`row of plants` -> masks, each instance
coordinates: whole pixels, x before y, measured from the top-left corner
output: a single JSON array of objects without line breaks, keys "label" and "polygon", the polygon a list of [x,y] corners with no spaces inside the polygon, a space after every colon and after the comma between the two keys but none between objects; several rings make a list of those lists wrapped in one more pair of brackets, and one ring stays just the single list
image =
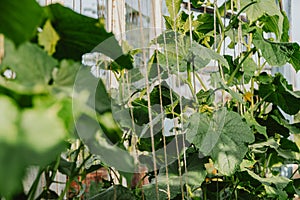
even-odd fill
[{"label": "row of plants", "polygon": [[[131,48],[127,45],[120,46],[112,34],[105,31],[103,22],[79,14],[58,4],[42,7],[33,0],[26,0],[21,4],[15,0],[3,0],[0,4],[0,31],[4,36],[4,57],[1,61],[0,94],[1,107],[0,146],[0,166],[0,195],[8,199],[62,199],[66,196],[75,199],[283,199],[293,199],[295,195],[299,195],[300,181],[291,177],[280,176],[280,167],[289,164],[299,165],[299,147],[288,137],[299,132],[300,125],[289,121],[284,116],[294,117],[300,111],[300,92],[294,90],[282,74],[269,74],[264,67],[279,67],[290,64],[297,72],[300,68],[300,54],[299,45],[289,41],[289,20],[275,0],[240,0],[239,11],[237,1],[226,1],[219,8],[209,1],[193,0],[191,5],[196,8],[202,7],[215,8],[215,17],[210,13],[201,13],[195,17],[190,17],[181,7],[182,0],[165,0],[170,14],[165,17],[166,31],[152,41],[149,45],[157,44],[160,48],[153,51],[153,55],[141,64],[148,68],[144,74],[137,59],[143,56],[144,50]],[[97,67],[112,71],[119,83],[117,89],[107,88],[100,79],[93,76],[88,67],[81,64],[82,55],[92,51],[99,52],[112,59],[98,60]],[[38,175],[27,193],[24,189],[22,182],[29,166],[38,166]],[[190,97],[183,97],[170,83],[170,75],[189,89]],[[91,184],[87,184],[86,176],[102,168],[108,174]],[[202,73],[213,59],[219,68],[209,74],[209,84],[202,80]],[[58,171],[68,177],[65,183],[58,183],[55,178]],[[42,194],[37,194],[40,177],[46,178]],[[52,184],[64,184],[64,190],[58,192],[51,189]],[[168,131],[163,125],[166,120],[177,121]],[[134,173],[142,164],[144,172]],[[232,50],[233,54],[228,54],[224,51],[224,47]],[[195,88],[195,82],[200,82],[201,89]],[[127,185],[121,185],[122,179],[126,179]],[[14,76],[7,76],[8,70]]]}]

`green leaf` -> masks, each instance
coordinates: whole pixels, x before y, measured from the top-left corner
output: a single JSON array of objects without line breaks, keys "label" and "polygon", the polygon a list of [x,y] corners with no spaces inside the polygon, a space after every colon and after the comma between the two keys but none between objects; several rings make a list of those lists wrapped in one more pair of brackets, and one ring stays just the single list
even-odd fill
[{"label": "green leaf", "polygon": [[[282,18],[281,12],[280,12],[279,8],[274,0],[256,0],[256,3],[252,4],[252,5],[245,9],[245,14],[246,12],[247,18],[250,20],[250,24],[251,23],[255,21],[265,14],[267,14],[271,16],[276,15]],[[246,6],[250,3],[254,1],[252,0],[241,0],[241,6],[242,8]],[[282,21],[281,22],[282,24]]]},{"label": "green leaf", "polygon": [[189,118],[189,122],[186,137],[189,142],[194,144],[198,148],[200,152],[207,156],[211,156],[216,165],[216,167],[222,174],[229,175],[234,173],[237,167],[242,161],[243,158],[247,151],[247,147],[246,144],[254,141],[254,136],[251,131],[251,130],[241,117],[241,116],[234,112],[228,111],[224,108],[216,112],[211,116],[206,114],[196,113]]},{"label": "green leaf", "polygon": [[265,100],[265,101],[273,103],[275,105],[279,106],[285,113],[293,115],[298,113],[300,109],[300,95],[298,92],[294,92],[292,88],[292,85],[289,85],[285,78],[280,74],[278,72],[273,79],[272,83],[266,83],[268,84],[261,83],[259,84],[259,88],[258,92],[259,96]]},{"label": "green leaf", "polygon": [[49,108],[27,109],[24,110],[21,116],[21,128],[23,136],[23,142],[31,148],[37,152],[43,153],[48,151],[62,142],[66,137],[66,133],[64,125],[60,119],[56,115],[60,109],[57,105],[53,105],[53,106]]},{"label": "green leaf", "polygon": [[57,34],[55,30],[52,26],[50,21],[48,19],[45,24],[42,31],[39,33],[38,34],[38,41],[39,45],[44,46],[45,51],[47,51],[49,55],[52,55],[55,51],[56,45],[59,39],[59,35]]},{"label": "green leaf", "polygon": [[123,68],[130,69],[132,68],[132,64],[131,57],[123,53],[122,49],[115,38],[112,33],[107,33],[104,27],[104,24],[97,20],[77,13],[68,8],[64,7],[59,4],[50,4],[46,9],[50,18],[52,24],[54,28],[58,34],[60,38],[56,46],[56,51],[54,57],[61,59],[67,59],[69,58],[77,61],[81,60],[83,54],[91,52],[93,50],[102,53],[111,58]]},{"label": "green leaf", "polygon": [[180,8],[182,1],[183,0],[166,0],[166,5],[168,9],[168,11],[172,20],[174,20],[177,16],[180,9]]},{"label": "green leaf", "polygon": [[191,48],[189,37],[186,36],[177,32],[171,31],[166,31],[157,38],[157,42],[162,45],[165,49],[165,51],[160,54],[158,54],[158,59],[160,64],[164,67],[165,71],[167,71],[167,67],[169,68],[171,73],[175,73],[174,74],[178,72],[178,70],[181,72],[186,71],[186,67],[187,61],[191,61],[190,46]]},{"label": "green leaf", "polygon": [[290,28],[290,24],[289,19],[286,13],[284,12],[281,13],[284,15],[283,27],[283,31],[280,42],[289,42],[290,38],[289,34]]},{"label": "green leaf", "polygon": [[157,80],[167,79],[168,78],[167,71],[163,69],[160,65],[159,56],[160,53],[156,51],[151,57],[148,62],[148,76],[150,83],[152,83]]},{"label": "green leaf", "polygon": [[220,64],[227,68],[229,68],[229,66],[225,58],[219,54],[212,50],[197,43],[193,41],[192,46],[190,49],[190,50],[193,54],[195,56],[194,59],[194,64],[196,68],[196,70],[204,67],[212,60],[218,61]]},{"label": "green leaf", "polygon": [[117,169],[118,170],[126,172],[130,172],[134,171],[134,163],[133,158],[128,151],[124,150],[124,146],[123,148],[121,143],[119,147],[111,141],[109,134],[113,137],[114,132],[105,132],[99,124],[99,122],[85,114],[83,114],[76,122],[76,127],[77,133],[86,146],[87,145],[91,153],[94,154],[99,155],[101,160],[104,163]]},{"label": "green leaf", "polygon": [[255,32],[253,36],[253,43],[256,47],[256,48],[261,50],[263,56],[270,65],[275,66],[282,66],[287,63],[289,59],[286,51],[285,53],[281,48],[281,45],[278,43],[272,43],[264,39],[261,33],[257,32]]},{"label": "green leaf", "polygon": [[253,34],[253,44],[257,47],[255,48],[260,49],[260,50],[263,56],[270,65],[275,66],[282,66],[286,64],[288,61],[293,66],[296,71],[300,70],[300,48],[298,44],[296,43],[280,43],[272,42],[263,38],[262,32],[259,30]]},{"label": "green leaf", "polygon": [[244,102],[242,94],[233,90],[220,79],[220,75],[219,74],[215,75],[218,77],[217,80],[216,80],[219,85],[220,83],[221,88],[222,88],[232,96],[234,100],[235,100],[243,104],[245,104],[245,100]]},{"label": "green leaf", "polygon": [[200,104],[209,105],[207,106],[212,106],[214,102],[215,98],[215,94],[214,90],[210,89],[206,91],[202,89],[196,94],[198,100]]},{"label": "green leaf", "polygon": [[[181,186],[184,186],[186,184],[194,189],[199,187],[205,179],[207,173],[204,166],[204,160],[199,158],[198,153],[194,153],[187,156],[187,168],[186,173],[184,167],[181,167],[181,178],[179,175],[178,164],[178,160],[175,161],[168,166],[168,179],[166,173],[166,169],[164,168],[160,169],[157,179],[158,183],[159,191],[159,199],[163,200],[168,198],[167,193],[167,184],[170,188],[170,198],[172,199],[181,193]],[[151,183],[153,184],[144,185],[143,188],[146,199],[152,199],[156,196],[155,183]]]},{"label": "green leaf", "polygon": [[244,62],[243,65],[244,75],[244,79],[245,83],[249,83],[251,79],[254,75],[257,68],[257,65],[253,59],[248,57]]},{"label": "green leaf", "polygon": [[266,185],[264,185],[265,190],[268,197],[275,198],[279,200],[286,200],[288,197],[287,193],[285,191],[276,189],[276,188]]},{"label": "green leaf", "polygon": [[19,111],[15,103],[12,99],[1,95],[0,98],[0,109],[2,113],[2,115],[0,115],[1,126],[0,127],[0,141],[8,143],[16,143],[18,139],[18,126],[17,122],[19,117]]},{"label": "green leaf", "polygon": [[[204,164],[204,160],[200,159],[198,153],[193,153],[195,154],[188,155],[186,162],[187,162],[187,171],[183,173],[183,177],[184,183],[185,183],[190,186],[194,189],[202,185],[200,184],[204,181],[207,174],[207,172],[205,169]],[[184,171],[184,170],[185,169],[181,170]]]},{"label": "green leaf", "polygon": [[19,147],[9,145],[0,141],[0,162],[2,163],[0,166],[0,178],[6,181],[1,181],[0,184],[0,194],[8,199],[11,199],[13,195],[18,194],[16,193],[22,192],[22,179],[24,176],[27,165],[22,156],[23,154],[28,153],[22,146],[17,146]]},{"label": "green leaf", "polygon": [[275,33],[277,39],[276,40],[276,41],[281,42],[289,42],[289,20],[285,13],[286,12],[282,12],[282,17],[277,16],[279,15],[270,16],[266,14],[261,17],[260,20],[262,22],[263,26],[263,30],[266,32]]},{"label": "green leaf", "polygon": [[268,113],[268,117],[272,118],[274,120],[280,125],[288,129],[291,134],[299,134],[300,132],[300,124],[298,123],[290,124],[289,121],[288,121],[277,107],[273,106],[272,111]]},{"label": "green leaf", "polygon": [[1,110],[6,118],[1,119],[2,124],[0,128],[0,162],[6,164],[0,165],[0,177],[7,181],[0,183],[0,193],[9,199],[13,195],[21,191],[22,187],[22,181],[24,177],[26,168],[31,165],[36,165],[43,166],[53,161],[59,153],[61,153],[65,149],[64,140],[67,134],[62,120],[56,115],[60,110],[60,103],[57,102],[49,107],[35,104],[30,108],[22,109],[24,110],[19,109],[14,105],[13,100],[7,97],[0,96],[0,104]]},{"label": "green leaf", "polygon": [[89,200],[109,200],[113,199],[124,200],[134,200],[136,199],[134,195],[131,190],[120,185],[114,185],[103,192],[94,196],[89,198]]},{"label": "green leaf", "polygon": [[289,63],[292,64],[292,65],[297,72],[300,70],[300,48],[298,44],[294,43],[293,42],[293,46],[294,50],[292,54],[291,53]]},{"label": "green leaf", "polygon": [[197,16],[195,31],[205,34],[206,34],[214,30],[214,20],[211,16],[211,15],[207,13],[204,13]]},{"label": "green leaf", "polygon": [[272,115],[270,115],[265,118],[266,119],[260,118],[256,118],[257,122],[261,125],[267,128],[267,133],[268,137],[273,137],[277,134],[282,135],[284,137],[289,137],[289,129],[284,126],[280,123],[274,119]]},{"label": "green leaf", "polygon": [[300,153],[299,152],[299,149],[297,145],[292,141],[286,138],[281,138],[280,141],[280,147],[285,150],[290,150],[296,152]]},{"label": "green leaf", "polygon": [[20,45],[20,44],[33,38],[37,31],[38,26],[41,24],[44,14],[42,9],[39,5],[36,0],[23,0],[20,4],[20,1],[16,0],[1,0],[0,3],[0,33],[3,33],[7,37],[11,39],[16,45]]},{"label": "green leaf", "polygon": [[54,70],[53,71],[52,75],[53,77],[53,83],[52,87],[54,92],[64,92],[69,95],[71,96],[72,94],[74,84],[76,79],[77,73],[79,70],[79,69],[81,66],[79,62],[76,62],[72,60],[63,60],[60,62],[60,66]]},{"label": "green leaf", "polygon": [[[76,74],[76,79],[74,83],[74,86],[73,95],[78,95],[78,98],[81,98],[83,102],[91,108],[91,109],[95,110],[100,114],[111,111],[111,101],[107,93],[105,86],[102,81],[101,79],[97,79],[97,78],[93,76],[89,69],[85,67],[80,67]],[[80,102],[76,102],[73,108],[81,108]],[[79,103],[78,107],[77,105],[76,107],[77,103]]]},{"label": "green leaf", "polygon": [[[269,197],[279,197],[279,199],[286,199],[287,195],[285,192],[281,193],[280,191],[283,191],[284,189],[288,184],[291,180],[290,180],[287,178],[279,176],[275,176],[271,177],[263,178],[259,176],[253,172],[249,170],[246,170],[249,175],[263,184]],[[284,193],[286,194],[283,194]],[[284,197],[286,198],[283,198]]]},{"label": "green leaf", "polygon": [[253,126],[253,127],[256,131],[264,136],[265,136],[266,140],[268,138],[267,131],[266,127],[263,126],[259,124],[256,120],[251,114],[247,113],[246,112],[244,116],[246,120],[249,125]]},{"label": "green leaf", "polygon": [[159,62],[162,66],[167,71],[166,67],[168,67],[171,73],[177,74],[178,70],[182,72],[187,70],[187,62],[193,63],[196,72],[197,71],[207,66],[211,60],[217,61],[222,65],[228,68],[230,68],[225,58],[219,54],[212,50],[208,48],[201,45],[194,41],[190,42],[189,38],[185,35],[172,31],[167,31],[158,37],[157,40],[158,43],[165,47],[165,52],[162,54],[158,54],[158,58]]},{"label": "green leaf", "polygon": [[48,91],[49,87],[49,82],[51,79],[53,69],[57,66],[57,61],[51,57],[44,51],[36,45],[31,43],[27,42],[21,45],[16,49],[11,41],[5,39],[5,48],[6,54],[1,65],[0,64],[0,69],[4,69],[8,68],[17,74],[15,79],[6,80],[2,76],[0,79],[0,84],[8,88],[10,88],[21,93],[44,93]]}]

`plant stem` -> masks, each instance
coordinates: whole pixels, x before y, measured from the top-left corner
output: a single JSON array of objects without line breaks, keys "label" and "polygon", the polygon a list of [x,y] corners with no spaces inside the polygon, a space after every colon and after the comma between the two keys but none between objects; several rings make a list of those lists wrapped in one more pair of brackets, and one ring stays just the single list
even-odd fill
[{"label": "plant stem", "polygon": [[263,99],[256,104],[255,105],[254,109],[253,107],[253,112],[258,109],[259,106],[263,103],[264,103],[267,98],[272,94],[273,94],[273,91],[270,91]]},{"label": "plant stem", "polygon": [[73,180],[73,177],[72,179],[68,179],[68,181],[67,181],[65,186],[62,192],[59,197],[59,200],[63,200],[65,195],[66,195],[67,190],[69,189],[70,185]]},{"label": "plant stem", "polygon": [[235,76],[239,70],[242,66],[242,65],[247,58],[257,49],[254,48],[252,49],[250,50],[252,51],[248,51],[245,56],[244,56],[242,60],[237,66],[234,71],[231,75],[228,81],[227,80],[227,84],[230,84],[233,80]]},{"label": "plant stem", "polygon": [[195,74],[196,78],[197,78],[201,85],[204,90],[207,91],[208,90],[205,84],[201,78],[196,72]]},{"label": "plant stem", "polygon": [[39,169],[39,171],[32,185],[31,186],[31,187],[28,193],[28,199],[32,200],[36,197],[35,196],[37,190],[41,175],[42,175],[43,171],[42,169]]},{"label": "plant stem", "polygon": [[262,176],[263,177],[265,177],[267,172],[266,170],[267,170],[271,157],[272,154],[269,154],[267,157],[263,167]]},{"label": "plant stem", "polygon": [[204,183],[204,187],[202,188],[203,194],[203,200],[207,200],[207,188],[206,183]]},{"label": "plant stem", "polygon": [[[237,181],[237,182],[234,187],[230,195],[230,199],[234,199],[232,197],[236,192],[236,190],[240,182],[241,181]],[[235,197],[237,196],[236,194]]]},{"label": "plant stem", "polygon": [[198,100],[196,95],[195,92],[192,82],[191,77],[191,72],[192,74],[191,69],[191,62],[187,62],[187,77],[186,81],[185,81],[187,85],[188,85],[194,99],[197,104],[198,104]]}]

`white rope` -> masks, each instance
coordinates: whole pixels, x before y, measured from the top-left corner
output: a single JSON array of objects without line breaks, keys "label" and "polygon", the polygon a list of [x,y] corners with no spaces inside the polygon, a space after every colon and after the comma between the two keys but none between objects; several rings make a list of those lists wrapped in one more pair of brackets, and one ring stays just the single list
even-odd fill
[{"label": "white rope", "polygon": [[141,9],[141,0],[138,0],[138,4],[140,20],[140,25],[141,41],[143,49],[142,48],[143,62],[143,67],[146,73],[145,72],[146,91],[148,103],[148,109],[149,125],[151,140],[152,151],[153,161],[153,166],[155,181],[156,199],[159,199],[159,190],[157,176],[156,156],[155,149],[154,135],[152,121],[152,113],[150,97],[150,89],[148,77],[146,60],[146,53],[144,47],[145,43],[144,38],[143,23]]},{"label": "white rope", "polygon": [[[155,49],[156,50],[155,52],[157,60],[157,68],[158,80],[159,84],[158,85],[159,89],[160,105],[160,110],[162,114],[164,111],[162,99],[162,94],[161,83],[162,83],[160,71],[160,63],[158,53],[159,46],[156,38],[158,34],[157,31],[157,26],[156,13],[155,11],[156,7],[156,3],[158,3],[158,1],[154,0],[152,0],[152,12],[154,33],[155,39],[154,37]],[[166,138],[164,132],[165,129],[164,124],[164,119],[163,117],[161,122],[162,124],[162,130],[163,144],[164,158],[166,174],[167,192],[167,197],[169,200],[171,195],[170,190],[169,180],[168,167],[168,160],[166,144]],[[162,8],[162,0],[160,0],[160,12],[163,13]],[[162,14],[161,16],[157,16],[160,17],[161,17],[161,22],[164,22]],[[163,32],[164,41],[165,43],[165,36]],[[161,24],[161,27],[163,27],[163,24]]]},{"label": "white rope", "polygon": [[[178,85],[180,86],[180,77],[179,62],[179,56],[178,43],[177,41],[178,37],[176,27],[177,23],[176,22],[175,3],[174,0],[172,0],[172,5],[174,16],[173,21],[174,19],[174,26],[175,48],[176,59],[177,77]],[[181,194],[183,200],[184,198],[184,191],[183,184],[181,167],[180,156],[178,138],[178,134],[179,130],[177,129],[173,129],[175,136],[176,151],[178,162],[178,169],[180,182]],[[180,122],[183,123],[182,110],[182,100],[181,96],[182,94],[181,87],[179,87],[179,94],[180,114]],[[175,121],[175,127],[179,125],[176,122]],[[171,98],[172,100],[172,97]]]}]

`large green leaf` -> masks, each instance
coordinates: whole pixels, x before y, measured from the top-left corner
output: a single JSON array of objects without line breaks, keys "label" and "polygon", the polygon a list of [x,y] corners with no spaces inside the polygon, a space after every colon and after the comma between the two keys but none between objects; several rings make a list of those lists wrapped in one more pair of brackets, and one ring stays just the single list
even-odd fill
[{"label": "large green leaf", "polygon": [[54,28],[58,34],[60,38],[56,46],[56,51],[54,57],[61,59],[68,58],[80,61],[84,53],[88,53],[94,50],[102,53],[116,61],[122,68],[126,68],[128,69],[132,68],[131,57],[123,53],[122,49],[115,38],[112,33],[107,33],[104,27],[104,24],[97,20],[77,13],[68,8],[64,7],[59,4],[53,4],[46,7],[46,8],[52,24]]},{"label": "large green leaf", "polygon": [[227,68],[229,68],[229,66],[225,58],[219,54],[212,50],[199,44],[195,42],[194,41],[190,50],[193,53],[194,57],[194,64],[196,68],[196,69],[200,69],[204,67],[212,60],[218,61],[219,63]]},{"label": "large green leaf", "polygon": [[14,43],[18,45],[33,38],[33,37],[37,31],[38,26],[41,24],[44,14],[42,9],[39,5],[36,0],[24,0],[21,2],[17,0],[1,0],[0,3],[0,33],[3,33],[7,37],[11,39]]},{"label": "large green leaf", "polygon": [[272,16],[267,15],[263,15],[260,19],[260,20],[263,24],[263,30],[266,32],[275,33],[276,37],[277,37],[277,41],[286,42],[288,42],[289,37],[288,33],[289,27],[289,23],[286,15],[284,15],[283,25],[281,22],[279,16],[276,15]]},{"label": "large green leaf", "polygon": [[[256,3],[252,4],[252,5],[245,9],[245,13],[247,14],[247,18],[250,20],[250,24],[251,23],[255,21],[259,18],[265,14],[267,14],[271,16],[276,15],[280,17],[282,17],[282,15],[275,1],[276,0],[256,0]],[[250,3],[254,1],[252,0],[241,0],[241,6],[242,8],[246,6]],[[281,22],[282,24],[282,21]]]},{"label": "large green leaf", "polygon": [[13,100],[8,97],[0,96],[0,107],[2,113],[5,118],[1,119],[0,138],[0,160],[2,164],[0,166],[0,176],[5,182],[0,183],[0,194],[3,195],[9,199],[14,194],[21,192],[22,186],[21,184],[24,177],[26,168],[31,165],[36,165],[43,166],[53,161],[65,148],[64,141],[67,135],[67,132],[63,124],[63,121],[57,115],[61,108],[59,102],[56,102],[49,107],[41,104],[34,104],[32,108],[18,109]]},{"label": "large green leaf", "polygon": [[[253,153],[265,155],[268,152],[272,152],[272,159],[269,164],[270,167],[275,164],[282,163],[280,164],[289,163],[295,163],[299,164],[300,155],[299,150],[292,141],[288,142],[288,139],[284,138],[280,139],[280,141],[270,137],[267,141],[263,142],[258,142],[251,145],[249,145],[249,147]],[[276,161],[272,163],[272,160]]]},{"label": "large green leaf", "polygon": [[[112,166],[118,170],[126,172],[134,172],[134,164],[133,157],[122,147],[123,143],[119,144],[114,141],[115,137],[120,138],[115,131],[110,131],[104,132],[107,125],[101,126],[98,121],[89,116],[84,114],[76,122],[76,127],[77,133],[86,146],[87,145],[91,153],[95,154],[100,156],[101,160],[107,165]],[[111,116],[106,122],[111,124],[115,122]],[[101,115],[99,120],[104,120]],[[120,142],[120,140],[116,142]],[[117,127],[114,128],[117,129]]]},{"label": "large green leaf", "polygon": [[283,14],[281,12],[278,5],[277,5],[275,0],[255,0],[257,1],[249,0],[241,0],[241,7],[245,7],[246,6],[250,4],[248,3],[254,2],[256,3],[254,3],[245,9],[245,14],[246,12],[247,17],[250,21],[250,23],[254,22],[258,20],[263,23],[263,26],[266,31],[270,31],[274,33],[277,37],[277,41],[279,41],[287,39],[286,34],[287,36],[286,27],[286,16]]},{"label": "large green leaf", "polygon": [[197,16],[196,26],[194,31],[196,31],[196,32],[205,34],[209,33],[209,32],[214,30],[214,20],[211,16],[211,15],[207,13],[204,13]]},{"label": "large green leaf", "polygon": [[296,43],[282,43],[272,42],[268,40],[266,40],[263,36],[262,31],[257,29],[253,36],[253,43],[256,47],[256,48],[261,50],[262,55],[270,65],[275,66],[282,66],[286,64],[288,61],[293,66],[296,71],[300,70],[300,48],[298,44]]},{"label": "large green leaf", "polygon": [[268,197],[271,197],[282,200],[287,199],[287,194],[284,190],[285,186],[286,188],[287,186],[290,181],[289,179],[284,177],[278,176],[263,178],[259,176],[253,172],[249,170],[246,170],[249,175],[253,178],[257,180],[263,184],[266,191]]},{"label": "large green leaf", "polygon": [[16,79],[7,80],[0,76],[0,84],[8,88],[10,88],[21,93],[44,93],[48,91],[49,82],[51,79],[53,69],[57,66],[57,61],[51,57],[44,51],[36,45],[31,43],[27,42],[21,45],[16,49],[13,44],[10,40],[6,39],[5,42],[5,51],[6,53],[2,63],[0,66],[0,69],[4,70],[8,68],[16,73]]},{"label": "large green leaf", "polygon": [[66,138],[66,133],[64,125],[61,119],[60,119],[55,115],[59,110],[60,108],[56,106],[50,108],[28,109],[24,110],[21,116],[21,121],[20,127],[24,135],[22,138],[23,142],[27,144],[29,147],[38,152],[44,152],[48,151],[54,147]]},{"label": "large green leaf", "polygon": [[254,141],[254,136],[251,131],[249,127],[243,120],[241,116],[237,113],[230,111],[228,111],[224,108],[214,113],[212,116],[206,114],[196,113],[192,115],[189,119],[189,123],[187,131],[187,140],[192,143],[198,148],[200,152],[207,156],[211,156],[216,165],[216,167],[222,174],[229,175],[233,173],[241,162],[243,158],[247,151],[247,146],[246,144]]},{"label": "large green leaf", "polygon": [[[259,87],[258,93],[260,97],[264,99],[265,101],[273,103],[275,105],[279,106],[282,110],[288,114],[289,114],[293,115],[298,113],[300,109],[300,93],[298,92],[293,91],[292,85],[289,85],[285,78],[280,74],[278,72],[273,79],[270,77],[272,81],[273,82],[269,83],[260,82]],[[263,74],[260,76],[264,76]]]},{"label": "large green leaf", "polygon": [[228,68],[230,68],[225,58],[214,51],[213,50],[203,46],[194,41],[193,40],[191,44],[189,37],[185,35],[172,31],[167,31],[161,35],[157,38],[157,42],[163,46],[165,50],[162,54],[158,54],[158,60],[161,66],[165,68],[168,67],[171,73],[178,73],[178,71],[182,72],[187,70],[187,64],[188,62],[193,64],[196,71],[197,71],[207,66],[211,60],[217,61],[222,65]]},{"label": "large green leaf", "polygon": [[[168,199],[167,192],[167,184],[170,188],[170,198],[172,199],[181,193],[181,187],[186,187],[183,185],[187,185],[192,188],[192,190],[197,188],[201,186],[201,184],[205,179],[207,173],[204,166],[204,160],[199,157],[198,153],[193,153],[187,156],[187,160],[186,172],[184,167],[180,167],[181,169],[181,175],[180,177],[178,164],[177,160],[168,166],[168,179],[166,173],[166,168],[160,169],[159,174],[157,178],[159,190],[159,199]],[[153,183],[148,185],[143,186],[143,188],[146,199],[153,199],[156,195],[155,184]]]}]

